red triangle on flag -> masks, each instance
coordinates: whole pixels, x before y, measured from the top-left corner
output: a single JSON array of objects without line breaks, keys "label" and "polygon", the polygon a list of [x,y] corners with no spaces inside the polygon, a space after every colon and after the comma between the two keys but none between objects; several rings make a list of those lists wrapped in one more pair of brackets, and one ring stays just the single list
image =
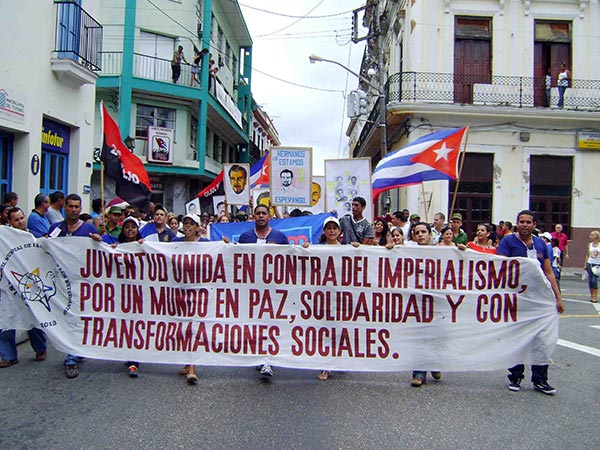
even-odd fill
[{"label": "red triangle on flag", "polygon": [[266,157],[268,158],[265,158],[263,166],[261,170],[261,173],[259,177],[254,184],[257,186],[269,186],[270,184],[270,177],[269,179],[270,171],[270,157]]},{"label": "red triangle on flag", "polygon": [[458,158],[460,154],[462,139],[467,127],[461,129],[422,151],[411,158],[411,162],[420,163],[429,166],[438,171],[456,179],[458,171]]}]

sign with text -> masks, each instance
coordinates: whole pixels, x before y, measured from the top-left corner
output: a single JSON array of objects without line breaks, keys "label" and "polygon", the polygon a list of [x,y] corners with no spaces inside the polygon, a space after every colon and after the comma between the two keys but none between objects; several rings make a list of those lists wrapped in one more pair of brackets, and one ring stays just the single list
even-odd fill
[{"label": "sign with text", "polygon": [[13,328],[20,315],[28,317],[31,323],[43,329],[58,350],[92,358],[149,362],[234,366],[250,366],[266,362],[283,367],[367,371],[397,371],[417,368],[453,371],[501,369],[519,363],[547,363],[558,339],[558,318],[553,294],[537,262],[521,258],[509,258],[437,247],[398,247],[392,248],[313,245],[309,246],[208,243],[130,243],[114,248],[87,238],[34,239],[30,234],[0,227],[0,259],[1,277],[0,327]]},{"label": "sign with text", "polygon": [[148,126],[148,153],[147,158],[149,162],[172,164],[173,160],[174,140],[174,130],[167,128]]},{"label": "sign with text", "polygon": [[312,148],[294,147],[273,147],[270,152],[270,160],[271,200],[273,205],[290,206],[311,206],[312,153]]}]

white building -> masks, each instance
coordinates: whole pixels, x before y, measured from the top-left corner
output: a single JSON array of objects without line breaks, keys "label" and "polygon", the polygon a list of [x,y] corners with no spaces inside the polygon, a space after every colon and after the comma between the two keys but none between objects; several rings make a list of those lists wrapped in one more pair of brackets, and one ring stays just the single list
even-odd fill
[{"label": "white building", "polygon": [[23,0],[2,2],[3,29],[2,34],[0,77],[0,194],[11,191],[19,193],[19,205],[27,214],[33,207],[33,198],[40,192],[48,194],[58,190],[78,194],[84,199],[84,211],[89,207],[90,176],[92,172],[95,84],[99,67],[99,54],[103,29],[96,21],[99,5],[97,1],[82,2]]},{"label": "white building", "polygon": [[[369,39],[361,71],[363,77],[382,60],[386,95],[387,151],[395,150],[432,131],[470,125],[465,161],[454,209],[465,217],[465,228],[471,236],[478,222],[514,221],[517,211],[531,209],[538,213],[538,227],[549,229],[559,222],[564,225],[571,239],[569,265],[582,266],[589,231],[600,226],[600,185],[597,181],[600,156],[600,54],[597,47],[600,40],[600,2],[596,0],[523,1],[519,0],[369,0],[361,16],[375,37]],[[436,181],[388,192],[392,211],[407,208],[431,220],[435,211],[450,212],[455,182]],[[382,156],[377,107],[368,118],[364,116],[350,125],[348,132],[354,156],[372,156],[374,168]],[[565,94],[564,109],[557,108],[557,78],[562,62],[568,66],[573,81]],[[552,79],[550,103],[546,104],[545,75],[549,69]]]}]

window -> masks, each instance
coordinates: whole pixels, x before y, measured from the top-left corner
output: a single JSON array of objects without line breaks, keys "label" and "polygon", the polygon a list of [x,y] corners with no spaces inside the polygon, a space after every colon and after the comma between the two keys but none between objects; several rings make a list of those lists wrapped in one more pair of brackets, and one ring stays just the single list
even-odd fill
[{"label": "window", "polygon": [[188,153],[188,158],[186,159],[193,160],[197,160],[198,136],[198,126],[197,119],[193,116],[191,117],[190,136],[190,150]]},{"label": "window", "polygon": [[153,126],[167,128],[175,130],[175,126],[176,110],[168,108],[156,107],[138,104],[137,106],[136,125],[136,138],[147,139],[147,130],[149,126]]},{"label": "window", "polygon": [[[478,223],[491,223],[491,218],[493,199],[493,154],[466,153],[455,203],[454,212],[462,213],[463,219],[463,230],[472,238],[475,234]],[[452,205],[452,199],[457,181],[449,181],[448,205]]]},{"label": "window", "polygon": [[232,60],[231,61],[232,54],[232,50],[228,42],[226,42],[226,48],[225,65],[226,63],[227,67],[232,68],[231,64]]},{"label": "window", "polygon": [[0,131],[0,198],[4,199],[4,195],[12,189],[12,182],[11,177],[13,166],[12,167],[13,147],[13,135]]},{"label": "window", "polygon": [[573,159],[569,157],[549,156],[530,156],[530,209],[537,214],[537,227],[546,231],[552,231],[555,224],[559,223],[563,225],[564,232],[569,235],[570,229],[571,216]]},{"label": "window", "polygon": [[68,157],[64,154],[43,150],[42,152],[40,172],[40,192],[48,195],[53,192],[58,191],[67,192]]}]

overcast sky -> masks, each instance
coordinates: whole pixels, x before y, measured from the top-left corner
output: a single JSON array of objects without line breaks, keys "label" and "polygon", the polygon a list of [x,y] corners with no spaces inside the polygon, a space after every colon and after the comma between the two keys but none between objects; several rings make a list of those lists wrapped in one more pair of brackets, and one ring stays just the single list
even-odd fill
[{"label": "overcast sky", "polygon": [[[346,117],[344,93],[357,88],[357,78],[336,65],[324,62],[310,64],[308,56],[313,53],[325,58],[334,60],[358,72],[364,49],[364,43],[353,44],[351,40],[352,12],[329,17],[311,18],[317,16],[326,16],[353,10],[364,5],[366,0],[239,0],[240,6],[253,40],[253,59],[252,90],[255,99],[273,120],[278,131],[282,145],[313,147],[313,170],[315,175],[324,175],[323,160],[348,156],[348,139],[345,134],[349,121]],[[306,86],[302,87],[280,81],[275,78]],[[316,90],[308,87],[338,91],[332,92]],[[261,9],[283,15],[270,14],[256,9]]]}]

